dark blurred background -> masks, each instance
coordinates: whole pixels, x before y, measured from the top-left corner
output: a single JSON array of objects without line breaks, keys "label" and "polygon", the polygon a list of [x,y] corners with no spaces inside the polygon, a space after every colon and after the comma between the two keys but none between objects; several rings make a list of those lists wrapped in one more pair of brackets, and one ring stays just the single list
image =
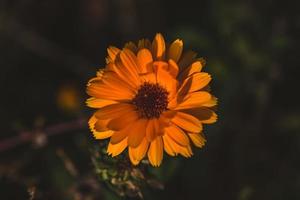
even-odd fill
[{"label": "dark blurred background", "polygon": [[[162,32],[168,42],[179,37],[184,40],[185,49],[192,49],[207,59],[207,66],[203,69],[213,75],[212,91],[219,99],[218,115],[219,119],[216,124],[204,127],[208,142],[203,149],[194,149],[194,156],[190,159],[165,157],[162,167],[154,170],[160,180],[166,184],[163,191],[149,190],[145,192],[145,199],[204,200],[226,199],[231,200],[300,200],[300,145],[299,72],[299,43],[300,13],[296,1],[224,0],[183,1],[163,0],[0,0],[0,109],[1,113],[0,144],[0,200],[27,199],[118,199],[100,188],[92,188],[87,186],[93,173],[88,148],[88,144],[95,143],[83,119],[90,115],[92,110],[85,107],[84,101],[87,97],[85,90],[86,82],[95,74],[96,70],[105,65],[106,48],[110,45],[122,47],[125,42],[131,40],[135,41],[144,37],[152,39],[157,32]],[[46,136],[45,129],[52,134]]]}]

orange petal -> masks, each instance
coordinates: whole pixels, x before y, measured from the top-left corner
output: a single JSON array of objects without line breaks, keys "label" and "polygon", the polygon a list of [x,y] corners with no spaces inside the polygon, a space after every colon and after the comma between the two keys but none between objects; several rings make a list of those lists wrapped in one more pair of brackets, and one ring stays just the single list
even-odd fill
[{"label": "orange petal", "polygon": [[120,49],[116,48],[118,47],[111,46],[107,48],[108,57],[107,58],[107,62],[114,62],[117,54],[120,52]]},{"label": "orange petal", "polygon": [[139,73],[142,73],[153,72],[152,66],[151,64],[153,61],[152,55],[150,51],[147,49],[142,49],[138,52],[137,56],[137,60],[139,65]]},{"label": "orange petal", "polygon": [[177,97],[176,96],[172,99],[169,99],[168,108],[170,110],[172,110],[176,108],[179,103],[183,101],[181,100],[180,102]]},{"label": "orange petal", "polygon": [[126,115],[122,115],[119,117],[113,119],[108,122],[107,127],[112,130],[118,131],[124,128],[129,124],[133,123],[134,122],[139,118],[138,114],[135,110],[131,110],[133,111],[127,113]]},{"label": "orange petal", "polygon": [[120,53],[118,57],[117,55],[115,62],[116,68],[115,70],[119,72],[117,72],[123,79],[126,78],[127,78],[128,81],[126,82],[131,82],[136,85],[138,86],[140,82],[139,79],[137,68],[137,60],[134,54],[128,49],[123,49]]},{"label": "orange petal", "polygon": [[94,131],[94,127],[96,122],[97,122],[98,119],[96,118],[94,114],[93,114],[91,118],[90,118],[88,122],[89,128],[93,131]]},{"label": "orange petal", "polygon": [[102,83],[102,79],[105,72],[104,72],[99,76],[94,77],[89,80],[87,85],[90,85],[92,83]]},{"label": "orange petal", "polygon": [[135,43],[131,42],[129,42],[125,44],[124,47],[125,48],[129,49],[130,50],[135,53],[136,53],[138,49]]},{"label": "orange petal", "polygon": [[168,110],[164,112],[163,112],[161,116],[162,117],[164,117],[168,119],[171,119],[176,115],[177,111],[172,110]]},{"label": "orange petal", "polygon": [[131,88],[138,88],[139,84],[139,82],[136,82],[136,78],[132,78],[132,76],[128,76],[129,71],[125,68],[120,60],[120,56],[117,56],[116,61],[116,63],[109,63],[106,67],[107,70],[112,72],[116,73],[119,78],[120,79],[124,82],[126,82],[126,84],[131,86]]},{"label": "orange petal", "polygon": [[131,73],[135,75],[137,75],[138,63],[137,58],[133,52],[130,50],[125,48],[121,51],[120,56],[121,60],[124,66],[126,66]]},{"label": "orange petal", "polygon": [[163,158],[163,144],[162,137],[156,137],[156,139],[151,142],[148,152],[148,158],[152,166],[158,167],[161,163]]},{"label": "orange petal", "polygon": [[158,134],[159,136],[160,128],[159,124],[158,119],[155,118],[153,119],[148,120],[148,122],[146,130],[146,137],[149,142],[153,141],[156,137]]},{"label": "orange petal", "polygon": [[168,92],[174,94],[172,93],[176,93],[177,89],[177,84],[178,86],[177,80],[172,77],[169,72],[163,69],[157,71],[157,83],[158,83],[166,89],[167,89]]},{"label": "orange petal", "polygon": [[168,62],[169,65],[168,70],[171,75],[175,78],[177,77],[179,71],[179,67],[178,67],[177,63],[170,59]]},{"label": "orange petal", "polygon": [[89,97],[86,101],[87,106],[91,107],[92,108],[101,108],[105,106],[117,103],[116,101],[109,100],[103,99],[99,99],[92,97],[90,99]]},{"label": "orange petal", "polygon": [[149,143],[146,138],[144,138],[138,147],[134,148],[133,147],[129,147],[129,157],[132,163],[132,164],[136,165],[139,164],[139,163],[144,157],[145,156],[149,146]]},{"label": "orange petal", "polygon": [[179,77],[180,80],[184,80],[185,79],[189,76],[197,72],[200,72],[203,66],[200,61],[195,61],[197,62],[194,62],[188,67],[184,69],[183,70],[180,74]]},{"label": "orange petal", "polygon": [[93,82],[87,85],[87,94],[93,97],[95,97],[99,99],[118,100],[119,101],[127,101],[131,100],[134,96],[135,95],[134,92],[124,86],[116,87],[112,85],[108,85],[103,83],[104,82]]},{"label": "orange petal", "polygon": [[190,132],[196,133],[201,132],[203,128],[201,122],[195,117],[191,115],[181,112],[177,112],[177,114],[172,118],[172,122],[183,129]]},{"label": "orange petal", "polygon": [[172,156],[177,156],[175,155],[179,154],[185,157],[191,157],[193,155],[192,150],[190,146],[191,145],[183,146],[182,146],[177,143],[167,134],[166,133],[163,137],[164,144],[165,150],[168,154]]},{"label": "orange petal", "polygon": [[177,91],[178,82],[163,66],[159,66],[158,68],[157,66],[157,83],[161,86],[165,88],[169,93],[169,100],[173,98],[176,95]]},{"label": "orange petal", "polygon": [[164,58],[165,50],[165,42],[163,37],[159,32],[155,37],[153,41],[152,46],[153,55],[155,59],[162,60]]},{"label": "orange petal", "polygon": [[187,95],[184,99],[179,101],[179,100],[179,98],[177,98],[178,104],[176,108],[174,109],[177,110],[192,108],[201,107],[201,106],[211,100],[211,95],[207,92],[202,91],[198,91]]},{"label": "orange petal", "polygon": [[130,133],[128,139],[128,144],[130,147],[134,147],[134,148],[138,146],[142,141],[146,134],[146,130],[147,122],[149,120],[144,119],[140,119],[134,123],[130,130]]},{"label": "orange petal", "polygon": [[170,45],[168,53],[168,58],[174,60],[176,62],[180,59],[182,52],[183,48],[183,44],[182,40],[176,39],[178,40],[176,40]]},{"label": "orange petal", "polygon": [[203,106],[208,107],[212,107],[217,105],[218,101],[218,99],[216,97],[212,96],[213,97],[209,100],[211,101],[209,101],[204,104],[203,105]]},{"label": "orange petal", "polygon": [[109,130],[107,127],[107,125],[109,121],[109,119],[99,120],[98,118],[97,121],[94,125],[94,129],[99,132],[101,132]]},{"label": "orange petal", "polygon": [[105,139],[111,137],[111,136],[113,133],[113,131],[109,130],[101,131],[97,131],[95,128],[95,124],[99,121],[95,116],[94,114],[89,120],[88,122],[89,126],[89,127],[91,130],[93,134],[93,136],[97,139]]},{"label": "orange petal", "polygon": [[203,88],[210,82],[211,78],[211,77],[208,73],[198,72],[200,73],[195,73],[185,80],[184,81],[178,92],[179,97],[180,96],[184,96],[189,93],[197,91]]},{"label": "orange petal", "polygon": [[[159,120],[158,119],[160,128],[161,129],[163,129],[171,125],[171,119],[175,116],[177,111],[169,110],[167,111],[166,111],[160,115]],[[159,134],[163,133],[163,130],[161,130],[159,133],[161,133]]]},{"label": "orange petal", "polygon": [[182,146],[186,146],[189,145],[189,140],[186,134],[179,128],[175,125],[174,125],[167,127],[165,130],[165,134],[169,135],[175,142]]},{"label": "orange petal", "polygon": [[102,86],[93,84],[87,87],[87,94],[94,97],[101,99],[106,99],[120,101],[129,101],[135,96],[129,93],[125,93],[124,91],[114,91],[111,89],[104,86]]},{"label": "orange petal", "polygon": [[206,141],[206,140],[202,132],[200,133],[194,133],[188,134],[188,135],[192,141],[194,145],[200,148],[204,146]]},{"label": "orange petal", "polygon": [[105,84],[109,87],[114,88],[114,90],[130,90],[131,92],[135,92],[135,87],[132,87],[131,84],[128,83],[128,81],[124,81],[121,77],[119,77],[117,73],[112,71],[108,71],[104,73],[101,80],[102,80],[101,82]]},{"label": "orange petal", "polygon": [[186,146],[188,147],[180,147],[182,146],[177,147],[177,150],[179,154],[187,158],[191,157],[193,154],[192,150],[190,145]]},{"label": "orange petal", "polygon": [[127,126],[123,129],[119,131],[115,131],[111,137],[110,142],[112,144],[116,144],[120,142],[126,138],[126,136],[127,138],[129,134],[131,130],[131,129],[133,126],[133,124],[131,124]]},{"label": "orange petal", "polygon": [[112,136],[114,132],[110,130],[106,130],[108,131],[98,132],[93,132],[93,134],[96,140],[97,139],[106,139]]},{"label": "orange petal", "polygon": [[151,72],[149,73],[148,73],[140,75],[141,80],[144,82],[152,83],[156,84],[157,80],[156,82],[156,73],[152,72]]},{"label": "orange petal", "polygon": [[107,150],[108,155],[112,155],[110,156],[114,157],[118,155],[123,152],[128,145],[127,144],[127,138],[124,139],[120,142],[116,144],[109,143]]},{"label": "orange petal", "polygon": [[150,50],[152,48],[150,40],[146,39],[142,39],[138,41],[138,49],[142,49],[145,48]]},{"label": "orange petal", "polygon": [[101,78],[103,75],[105,71],[104,69],[100,69],[96,72],[96,76],[99,78]]},{"label": "orange petal", "polygon": [[217,114],[212,110],[208,108],[204,107],[199,107],[201,108],[197,108],[184,110],[182,111],[184,112],[194,116],[199,119],[202,123],[207,124],[215,123],[217,120]]},{"label": "orange petal", "polygon": [[197,55],[196,53],[192,51],[189,51],[185,53],[184,54],[179,61],[178,65],[180,69],[180,71],[184,70],[187,67],[192,63],[193,63]]},{"label": "orange petal", "polygon": [[134,112],[135,109],[133,105],[124,103],[117,103],[119,104],[115,104],[109,105],[99,109],[100,110],[96,111],[95,116],[99,119],[110,119],[117,118],[123,115],[125,115],[129,113]]},{"label": "orange petal", "polygon": [[172,139],[166,134],[165,134],[161,137],[163,137],[164,149],[168,155],[169,154],[171,156],[176,156],[177,153],[176,152],[173,148],[172,143],[174,143],[173,139]]},{"label": "orange petal", "polygon": [[163,61],[157,61],[153,62],[153,68],[156,73],[158,70],[162,70],[162,69],[167,71],[168,69],[168,63],[167,63]]}]

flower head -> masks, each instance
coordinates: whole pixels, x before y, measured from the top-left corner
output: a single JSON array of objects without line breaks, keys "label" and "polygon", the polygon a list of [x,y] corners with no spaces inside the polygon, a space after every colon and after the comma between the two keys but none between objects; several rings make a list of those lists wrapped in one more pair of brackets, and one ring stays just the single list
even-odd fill
[{"label": "flower head", "polygon": [[89,81],[87,87],[87,93],[92,97],[87,100],[87,106],[98,109],[89,120],[89,125],[96,139],[110,139],[107,151],[111,156],[117,156],[127,148],[131,162],[136,165],[147,155],[150,162],[153,166],[159,166],[163,158],[163,151],[172,156],[180,154],[185,157],[192,156],[191,142],[197,147],[202,147],[206,141],[203,134],[203,124],[208,124],[216,122],[217,116],[214,110],[217,104],[217,99],[210,94],[208,85],[211,79],[209,74],[201,71],[205,63],[203,59],[199,59],[193,51],[183,52],[183,42],[177,39],[167,47],[162,34],[157,34],[152,43],[146,39],[140,40],[137,45],[131,42],[127,43],[122,50],[115,47],[109,47],[106,67],[98,71],[96,76]]}]

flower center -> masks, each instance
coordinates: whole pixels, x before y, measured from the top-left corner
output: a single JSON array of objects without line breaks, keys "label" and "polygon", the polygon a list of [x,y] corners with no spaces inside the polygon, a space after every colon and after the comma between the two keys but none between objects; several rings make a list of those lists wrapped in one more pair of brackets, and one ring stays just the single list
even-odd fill
[{"label": "flower center", "polygon": [[153,118],[159,118],[160,114],[167,109],[168,101],[168,91],[162,87],[158,84],[156,84],[145,82],[139,89],[136,95],[133,99],[132,101],[133,105],[135,105],[141,117],[150,119]]}]

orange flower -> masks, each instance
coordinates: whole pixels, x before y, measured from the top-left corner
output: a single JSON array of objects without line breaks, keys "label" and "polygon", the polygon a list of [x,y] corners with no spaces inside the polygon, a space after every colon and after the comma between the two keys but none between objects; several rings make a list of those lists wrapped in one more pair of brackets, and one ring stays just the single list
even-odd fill
[{"label": "orange flower", "polygon": [[150,162],[153,166],[159,166],[163,158],[163,151],[172,156],[179,154],[185,157],[192,156],[191,142],[197,147],[202,147],[206,141],[203,134],[203,124],[215,123],[218,117],[214,111],[218,100],[209,93],[208,85],[211,79],[209,74],[201,71],[205,60],[196,58],[196,53],[192,51],[183,53],[183,42],[178,39],[166,47],[163,35],[157,34],[152,43],[146,39],[140,40],[137,45],[131,42],[127,43],[122,50],[115,47],[108,47],[107,67],[98,71],[97,76],[88,81],[87,92],[92,97],[87,100],[87,106],[98,109],[89,120],[89,125],[96,139],[110,139],[107,151],[111,156],[117,156],[128,147],[129,157],[132,163],[136,166],[147,154]]}]

